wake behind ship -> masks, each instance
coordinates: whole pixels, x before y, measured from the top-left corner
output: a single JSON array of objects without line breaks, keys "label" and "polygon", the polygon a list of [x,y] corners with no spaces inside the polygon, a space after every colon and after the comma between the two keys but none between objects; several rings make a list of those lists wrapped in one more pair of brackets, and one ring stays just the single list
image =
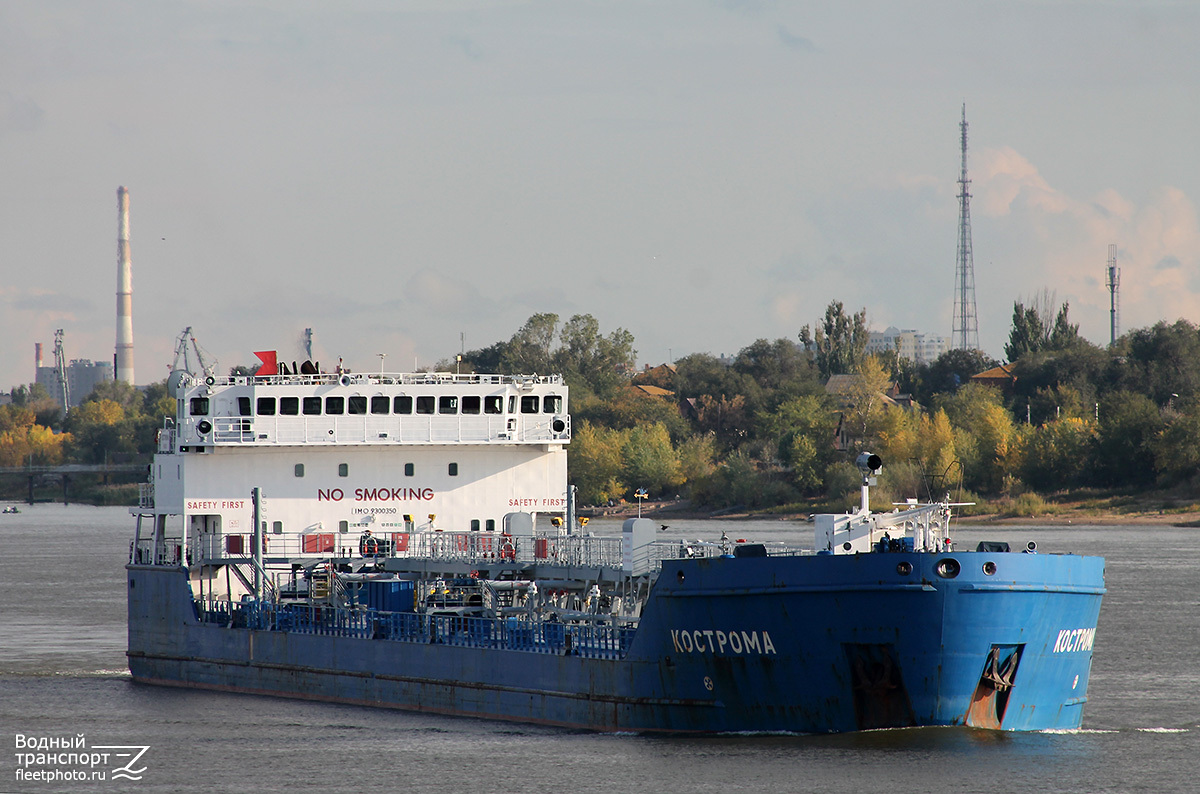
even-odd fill
[{"label": "wake behind ship", "polygon": [[989,545],[958,551],[951,540],[951,504],[902,505],[890,513],[870,513],[866,486],[883,462],[866,452],[857,460],[865,478],[858,511],[816,517],[812,545],[662,541],[649,519],[626,520],[619,537],[596,537],[575,514],[564,452],[571,433],[567,388],[559,376],[318,373],[197,378],[173,377],[178,412],[165,426],[139,508],[128,573],[130,670],[137,682],[296,697],[609,731],[680,732],[767,731],[824,732],[902,726],[959,725],[1012,730],[1075,729],[1081,722],[1103,585],[1103,559]]}]

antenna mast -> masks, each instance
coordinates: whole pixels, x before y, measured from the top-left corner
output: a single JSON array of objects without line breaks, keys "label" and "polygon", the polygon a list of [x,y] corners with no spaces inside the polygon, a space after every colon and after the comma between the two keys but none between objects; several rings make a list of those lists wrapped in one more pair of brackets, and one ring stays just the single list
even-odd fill
[{"label": "antenna mast", "polygon": [[1108,258],[1106,278],[1106,285],[1110,292],[1110,345],[1115,344],[1119,333],[1119,294],[1120,272],[1116,265],[1116,244],[1109,244],[1108,249]]},{"label": "antenna mast", "polygon": [[968,188],[970,182],[967,172],[967,153],[968,123],[965,119],[965,102],[962,107],[961,134],[961,174],[959,180],[959,217],[956,268],[956,281],[951,348],[956,349],[975,350],[979,348],[973,265],[973,257],[969,207],[970,194]]}]

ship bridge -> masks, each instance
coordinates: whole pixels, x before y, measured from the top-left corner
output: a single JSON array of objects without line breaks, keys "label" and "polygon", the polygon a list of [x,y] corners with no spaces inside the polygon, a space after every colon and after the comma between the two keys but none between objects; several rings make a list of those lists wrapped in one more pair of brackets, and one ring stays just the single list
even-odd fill
[{"label": "ship bridge", "polygon": [[561,376],[519,376],[441,373],[386,374],[329,374],[213,377],[180,386],[176,418],[159,434],[159,453],[202,452],[214,447],[325,445],[565,444],[570,442],[570,420],[566,403],[566,387]]}]

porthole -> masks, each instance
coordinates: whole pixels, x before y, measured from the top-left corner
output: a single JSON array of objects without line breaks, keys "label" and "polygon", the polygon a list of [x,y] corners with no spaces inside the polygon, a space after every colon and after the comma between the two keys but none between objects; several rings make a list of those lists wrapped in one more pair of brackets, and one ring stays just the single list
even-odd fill
[{"label": "porthole", "polygon": [[936,563],[935,570],[940,577],[948,579],[957,577],[960,572],[960,565],[958,561],[952,558],[944,558]]},{"label": "porthole", "polygon": [[995,574],[997,569],[996,564],[992,561],[987,561],[983,564],[982,569],[986,575],[991,576]]},{"label": "porthole", "polygon": [[902,561],[897,564],[896,569],[898,574],[906,576],[911,574],[913,567],[911,563],[907,561]]}]

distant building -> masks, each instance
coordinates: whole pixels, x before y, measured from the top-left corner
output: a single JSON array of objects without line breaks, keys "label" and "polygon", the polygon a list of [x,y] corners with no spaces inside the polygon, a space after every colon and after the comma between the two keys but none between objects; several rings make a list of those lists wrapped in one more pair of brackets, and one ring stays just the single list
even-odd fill
[{"label": "distant building", "polygon": [[1011,364],[1005,364],[985,371],[972,376],[970,381],[998,389],[1003,393],[1007,395],[1011,394],[1017,378],[1013,373]]},{"label": "distant building", "polygon": [[928,365],[950,349],[948,338],[930,334],[925,334],[912,330],[901,330],[893,326],[882,332],[870,332],[866,350],[867,354],[877,354],[896,349],[899,358]]},{"label": "distant building", "polygon": [[56,399],[62,407],[77,407],[89,396],[98,384],[114,380],[113,366],[111,362],[95,362],[84,359],[71,360],[66,370],[70,401],[70,406],[62,406],[61,391],[55,367],[40,366],[36,368],[36,383],[42,384],[52,397]]}]

